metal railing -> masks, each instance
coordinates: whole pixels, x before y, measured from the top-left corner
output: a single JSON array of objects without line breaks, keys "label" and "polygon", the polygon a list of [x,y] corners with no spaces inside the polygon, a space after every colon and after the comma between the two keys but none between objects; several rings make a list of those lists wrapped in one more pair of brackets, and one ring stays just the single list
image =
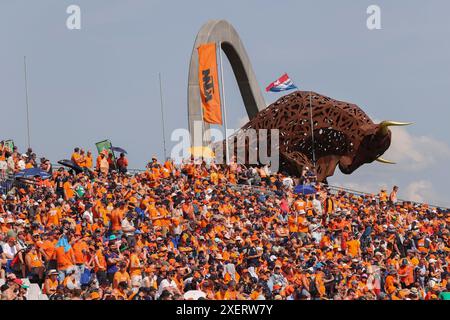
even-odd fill
[{"label": "metal railing", "polygon": [[[13,186],[14,178],[13,176],[6,174],[6,172],[0,169],[0,194],[9,192]],[[376,195],[372,193],[369,193],[352,189],[339,186],[327,185],[327,188],[335,193],[340,192],[344,192],[360,196],[371,196]],[[269,189],[265,188],[264,189],[258,186],[254,185],[238,184],[233,187],[237,189],[241,189],[250,188],[266,194],[272,195],[275,193]],[[143,169],[130,168],[132,169],[127,169],[128,172],[132,174],[137,174],[147,171]],[[410,200],[398,199],[399,202],[408,202],[414,205],[423,205],[424,203],[412,201]],[[431,208],[439,208],[448,210],[449,208],[442,206],[426,203]],[[52,164],[53,168],[56,169],[63,166],[59,164]]]},{"label": "metal railing", "polygon": [[[363,196],[377,196],[377,194],[364,192],[352,189],[339,186],[336,186],[328,185],[328,188],[335,191],[343,191],[347,193]],[[396,200],[400,203],[404,202],[408,202],[414,205],[424,205],[425,203],[408,200],[402,199],[401,199]],[[437,208],[446,209],[450,209],[444,206],[441,206],[434,204],[426,203],[427,206],[431,208]]]}]

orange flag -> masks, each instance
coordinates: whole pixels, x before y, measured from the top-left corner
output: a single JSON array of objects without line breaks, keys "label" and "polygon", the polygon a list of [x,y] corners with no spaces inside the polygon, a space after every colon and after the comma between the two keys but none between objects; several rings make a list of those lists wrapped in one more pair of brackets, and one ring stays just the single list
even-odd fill
[{"label": "orange flag", "polygon": [[216,43],[207,43],[209,44],[202,45],[198,48],[199,62],[199,83],[203,114],[203,119],[206,123],[215,124],[222,124],[222,120],[220,96],[219,87],[217,66],[216,47]]}]

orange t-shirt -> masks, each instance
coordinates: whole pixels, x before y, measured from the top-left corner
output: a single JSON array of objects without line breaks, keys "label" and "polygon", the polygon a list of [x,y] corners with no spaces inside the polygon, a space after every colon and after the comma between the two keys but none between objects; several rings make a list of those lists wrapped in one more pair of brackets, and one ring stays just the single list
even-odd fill
[{"label": "orange t-shirt", "polygon": [[107,266],[107,263],[104,255],[100,249],[98,251],[97,249],[96,256],[98,261],[98,265],[96,262],[95,270],[96,272],[99,270],[105,271]]},{"label": "orange t-shirt", "polygon": [[414,283],[414,270],[412,266],[403,266],[399,268],[398,273],[400,275],[402,275],[402,277],[400,277],[401,281],[405,283],[407,286],[413,283]]},{"label": "orange t-shirt", "polygon": [[54,258],[55,248],[56,241],[45,240],[47,241],[43,242],[41,246],[40,247],[50,259]]},{"label": "orange t-shirt", "polygon": [[117,288],[119,283],[122,282],[128,282],[130,279],[130,275],[125,271],[122,273],[119,269],[114,275],[114,281],[115,285],[114,288]]},{"label": "orange t-shirt", "polygon": [[67,197],[66,200],[74,197],[74,190],[72,190],[72,186],[69,181],[66,181],[63,186],[63,187],[65,191],[66,197]]},{"label": "orange t-shirt", "polygon": [[30,259],[30,263],[32,268],[42,267],[43,265],[42,261],[39,256],[38,254],[34,254],[30,252],[29,251],[28,255]]},{"label": "orange t-shirt", "polygon": [[224,299],[225,300],[237,300],[237,292],[235,291],[228,290],[225,292]]},{"label": "orange t-shirt", "polygon": [[387,293],[390,294],[394,293],[396,289],[395,284],[394,277],[392,275],[388,275],[386,278],[385,283],[385,288]]},{"label": "orange t-shirt", "polygon": [[65,270],[72,266],[73,266],[72,255],[73,253],[73,249],[71,248],[66,252],[64,252],[64,247],[57,247],[55,250],[55,255],[57,263],[57,266],[58,270]]},{"label": "orange t-shirt", "polygon": [[57,289],[58,283],[59,285],[58,279],[54,279],[56,280],[54,281],[53,282],[51,278],[48,278],[45,282],[43,293],[48,294],[52,293]]},{"label": "orange t-shirt", "polygon": [[292,215],[290,215],[288,219],[288,223],[289,231],[290,233],[297,232],[298,232],[298,228],[297,221],[296,217]]},{"label": "orange t-shirt", "polygon": [[360,248],[360,244],[359,240],[354,239],[354,240],[347,241],[348,250],[348,254],[354,257],[358,255],[358,249]]},{"label": "orange t-shirt", "polygon": [[132,265],[140,265],[140,260],[138,256],[134,253],[130,255],[130,274],[131,276],[140,275],[142,274],[141,267],[132,267]]},{"label": "orange t-shirt", "polygon": [[80,166],[80,161],[81,155],[75,152],[73,153],[72,154],[71,158],[72,162],[73,162],[78,165]]},{"label": "orange t-shirt", "polygon": [[294,208],[296,211],[305,210],[306,206],[306,205],[305,201],[301,200],[296,200],[294,203]]},{"label": "orange t-shirt", "polygon": [[51,208],[49,212],[48,211],[47,227],[54,226],[59,226],[60,222],[61,214],[61,210],[57,208]]},{"label": "orange t-shirt", "polygon": [[110,220],[112,225],[112,229],[113,231],[117,231],[122,229],[121,224],[123,218],[123,214],[122,210],[118,209],[114,209],[110,214]]},{"label": "orange t-shirt", "polygon": [[77,264],[82,264],[86,262],[86,257],[84,252],[83,254],[83,250],[88,250],[88,246],[86,242],[84,241],[77,241],[73,246],[74,256],[76,265]]},{"label": "orange t-shirt", "polygon": [[307,219],[303,216],[298,216],[298,231],[303,233],[307,233],[309,230],[307,224],[306,225]]},{"label": "orange t-shirt", "polygon": [[85,159],[85,164],[84,162],[85,167],[90,168],[92,168],[93,163],[93,159],[92,156],[86,156]]}]

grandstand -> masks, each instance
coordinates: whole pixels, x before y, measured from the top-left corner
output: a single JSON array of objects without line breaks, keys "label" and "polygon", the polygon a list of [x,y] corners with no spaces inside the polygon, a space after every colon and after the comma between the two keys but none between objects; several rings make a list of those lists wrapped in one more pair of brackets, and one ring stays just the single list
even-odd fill
[{"label": "grandstand", "polygon": [[[4,191],[13,197],[2,196],[0,203],[1,230],[4,252],[10,251],[9,239],[19,240],[25,250],[22,257],[27,264],[25,268],[4,267],[9,275],[13,272],[29,288],[23,297],[29,300],[64,299],[131,299],[142,298],[159,299],[189,297],[195,290],[210,299],[220,300],[277,299],[435,299],[447,289],[449,274],[446,220],[449,210],[399,199],[395,205],[381,196],[317,183],[307,174],[304,178],[312,187],[309,195],[296,192],[291,178],[280,173],[268,176],[262,174],[256,185],[243,184],[246,170],[238,175],[227,166],[212,168],[189,162],[176,166],[169,161],[162,165],[154,158],[145,171],[128,169],[126,174],[112,170],[106,172],[96,169],[75,174],[63,166],[53,165],[53,175],[46,181],[32,178],[26,182],[4,174]],[[423,257],[433,272],[425,277],[413,276],[415,283],[391,282],[391,274],[420,270]],[[37,258],[37,267],[46,270],[43,279],[33,269],[28,251],[44,247],[54,253]],[[38,283],[46,285],[55,267],[57,275],[58,297],[43,295]],[[323,282],[330,274],[343,280],[333,285]],[[304,285],[314,277],[317,291]],[[198,250],[209,246],[207,261]],[[107,259],[115,253],[120,262],[112,263]],[[165,282],[155,282],[151,274],[160,276]],[[373,271],[385,267],[378,277]],[[248,168],[247,171],[257,172],[263,168]],[[238,241],[245,241],[246,246],[239,245]],[[81,266],[88,271],[87,279]],[[206,260],[213,268],[205,267]],[[173,287],[164,291],[164,286]],[[384,247],[380,243],[391,243]]]}]

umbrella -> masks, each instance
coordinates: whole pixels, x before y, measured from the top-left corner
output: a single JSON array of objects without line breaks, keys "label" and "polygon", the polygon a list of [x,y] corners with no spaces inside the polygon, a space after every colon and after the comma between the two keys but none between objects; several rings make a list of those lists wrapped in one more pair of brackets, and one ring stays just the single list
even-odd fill
[{"label": "umbrella", "polygon": [[47,179],[51,177],[51,174],[39,168],[28,168],[30,169],[25,169],[15,174],[15,178],[31,178],[37,176],[41,177],[43,179]]},{"label": "umbrella", "polygon": [[116,152],[121,153],[127,154],[127,151],[124,149],[120,147],[112,147],[112,151]]},{"label": "umbrella", "polygon": [[73,161],[65,159],[63,160],[58,161],[58,163],[64,166],[68,167],[72,169],[78,174],[82,172],[83,172],[83,168],[82,168],[73,162]]},{"label": "umbrella", "polygon": [[297,185],[294,189],[294,191],[295,193],[308,195],[309,194],[314,194],[317,192],[315,188],[311,185]]},{"label": "umbrella", "polygon": [[199,290],[189,290],[191,291],[187,291],[184,295],[184,299],[187,300],[197,300],[200,298],[206,298],[206,294],[203,291]]},{"label": "umbrella", "polygon": [[193,156],[197,158],[203,157],[204,158],[211,159],[215,157],[214,153],[211,148],[207,147],[199,146],[195,146],[190,148],[189,149],[189,153]]}]

